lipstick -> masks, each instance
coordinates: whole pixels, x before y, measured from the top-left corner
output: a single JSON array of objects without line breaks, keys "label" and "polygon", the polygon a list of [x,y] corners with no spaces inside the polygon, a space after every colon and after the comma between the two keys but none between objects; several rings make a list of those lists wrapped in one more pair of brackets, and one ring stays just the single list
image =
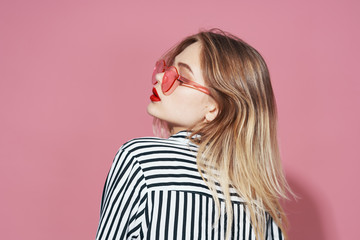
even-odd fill
[{"label": "lipstick", "polygon": [[156,102],[161,101],[161,100],[155,88],[153,88],[152,91],[153,95],[150,96],[150,100],[153,102]]}]

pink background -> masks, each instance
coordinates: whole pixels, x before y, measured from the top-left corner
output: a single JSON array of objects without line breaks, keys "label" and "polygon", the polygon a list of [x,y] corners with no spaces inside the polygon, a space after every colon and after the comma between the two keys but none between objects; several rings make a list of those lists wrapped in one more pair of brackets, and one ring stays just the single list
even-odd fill
[{"label": "pink background", "polygon": [[163,52],[187,35],[195,33],[201,28],[219,27],[241,37],[260,51],[268,63],[279,108],[279,135],[283,160],[288,180],[300,199],[285,204],[291,222],[290,239],[355,239],[359,236],[358,223],[360,195],[359,191],[360,83],[359,75],[360,7],[359,1],[246,1],[126,1],[91,1],[79,0],[51,1],[1,0],[0,5],[0,202],[0,225],[1,239],[94,239],[97,228],[102,187],[114,156],[121,144],[134,137],[152,135],[151,118],[145,113],[151,91],[150,77],[154,62]]}]

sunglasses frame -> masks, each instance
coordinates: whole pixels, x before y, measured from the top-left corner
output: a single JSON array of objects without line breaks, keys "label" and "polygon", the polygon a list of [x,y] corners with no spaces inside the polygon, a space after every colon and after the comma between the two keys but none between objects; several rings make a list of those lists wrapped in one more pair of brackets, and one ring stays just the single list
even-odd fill
[{"label": "sunglasses frame", "polygon": [[[210,95],[210,93],[209,89],[195,82],[184,77],[179,74],[177,68],[174,66],[167,67],[165,60],[160,60],[156,62],[153,73],[152,79],[152,83],[155,84],[159,81],[156,80],[156,75],[159,73],[164,73],[164,75],[161,83],[161,87],[163,94],[167,96],[171,94],[176,88],[179,85],[188,87],[202,92],[208,95]],[[168,80],[169,76],[168,72],[172,71],[175,75],[172,80]],[[172,83],[168,89],[164,89],[166,88],[165,84],[167,84],[167,81],[172,81]]]}]

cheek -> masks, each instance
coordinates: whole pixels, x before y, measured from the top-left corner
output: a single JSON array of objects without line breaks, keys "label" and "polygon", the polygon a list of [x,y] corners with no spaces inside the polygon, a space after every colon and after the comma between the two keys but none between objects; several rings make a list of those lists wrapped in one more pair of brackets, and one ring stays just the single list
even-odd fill
[{"label": "cheek", "polygon": [[168,96],[161,96],[162,101],[157,103],[150,103],[147,109],[149,114],[153,116],[161,119],[166,121],[175,126],[181,126],[186,128],[191,127],[204,120],[205,115],[206,111],[206,98],[200,93],[195,92],[191,89],[184,88],[182,89],[180,88],[172,94]]},{"label": "cheek", "polygon": [[191,125],[192,123],[197,122],[203,119],[205,115],[205,113],[202,98],[196,95],[189,95],[185,97],[176,98],[175,95],[171,102],[170,101],[168,107],[172,107],[172,111],[176,117],[180,118],[187,122]]}]

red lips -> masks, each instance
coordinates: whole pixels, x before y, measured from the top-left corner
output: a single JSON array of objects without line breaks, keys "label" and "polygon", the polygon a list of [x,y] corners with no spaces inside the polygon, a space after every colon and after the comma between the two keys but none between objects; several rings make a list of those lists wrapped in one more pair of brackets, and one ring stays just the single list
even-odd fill
[{"label": "red lips", "polygon": [[161,100],[155,88],[152,89],[153,95],[150,96],[150,100],[153,102],[156,102],[161,101]]}]

